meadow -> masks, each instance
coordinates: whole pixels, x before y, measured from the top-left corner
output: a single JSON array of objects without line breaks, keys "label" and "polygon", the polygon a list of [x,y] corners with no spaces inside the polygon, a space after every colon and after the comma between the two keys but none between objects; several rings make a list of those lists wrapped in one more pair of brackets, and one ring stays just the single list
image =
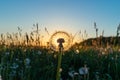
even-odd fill
[{"label": "meadow", "polygon": [[[16,36],[8,34],[7,37],[1,35],[0,52],[0,76],[2,80],[56,80],[57,67],[58,57],[59,52],[55,51],[50,48],[50,46],[40,46],[39,38],[39,34],[34,35],[37,36],[36,39],[32,40],[32,34],[31,36],[26,33],[23,41],[22,43],[20,39],[18,39],[18,36],[21,37],[21,32]],[[70,49],[66,51],[62,54],[61,73],[61,80],[120,80],[120,51],[119,46],[114,46],[110,47],[106,46],[107,47],[91,46],[92,47],[85,45],[87,46],[83,45],[77,44],[76,45],[72,45]],[[80,74],[79,69],[83,67],[84,67],[85,64],[88,71],[85,75],[88,74],[87,78],[84,78],[84,74]],[[75,72],[73,73],[73,76],[70,75],[71,72]],[[74,73],[78,73],[76,74],[74,74]],[[20,28],[19,31],[20,32]]]}]

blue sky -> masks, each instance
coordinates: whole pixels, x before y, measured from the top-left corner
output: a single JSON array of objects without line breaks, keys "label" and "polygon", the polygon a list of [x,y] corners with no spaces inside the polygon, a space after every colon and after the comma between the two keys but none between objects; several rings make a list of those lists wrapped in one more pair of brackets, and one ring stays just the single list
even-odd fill
[{"label": "blue sky", "polygon": [[4,33],[8,32],[12,33],[13,32],[17,32],[17,27],[20,26],[23,30],[23,32],[28,32],[32,30],[33,24],[38,23],[39,23],[39,27],[41,30],[41,32],[44,31],[45,26],[51,34],[55,32],[53,31],[63,30],[69,33],[75,34],[75,33],[80,31],[80,29],[83,34],[86,29],[86,31],[88,35],[88,37],[95,37],[95,35],[94,22],[98,23],[97,24],[99,35],[101,34],[104,29],[104,35],[107,36],[115,36],[117,27],[119,25],[120,21],[120,0],[0,0],[0,33]]}]

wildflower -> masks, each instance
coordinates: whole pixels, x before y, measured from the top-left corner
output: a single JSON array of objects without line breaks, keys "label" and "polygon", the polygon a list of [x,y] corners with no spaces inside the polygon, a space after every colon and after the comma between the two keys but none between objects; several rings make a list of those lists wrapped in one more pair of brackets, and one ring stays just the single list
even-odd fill
[{"label": "wildflower", "polygon": [[114,57],[111,57],[111,60],[114,60]]},{"label": "wildflower", "polygon": [[59,72],[62,72],[62,68],[60,68]]},{"label": "wildflower", "polygon": [[75,70],[74,72],[73,68],[69,68],[69,70],[68,74],[72,79],[74,76]]},{"label": "wildflower", "polygon": [[30,64],[30,60],[31,59],[27,58],[25,60],[25,66],[28,68]]},{"label": "wildflower", "polygon": [[55,58],[58,56],[55,54],[54,57]]},{"label": "wildflower", "polygon": [[80,53],[79,52],[78,48],[76,51],[76,54]]},{"label": "wildflower", "polygon": [[120,49],[117,50],[120,52]]},{"label": "wildflower", "polygon": [[19,61],[18,57],[17,59],[16,57],[16,61]]},{"label": "wildflower", "polygon": [[89,73],[88,68],[86,66],[85,64],[85,66],[80,68],[79,71],[79,72],[81,75],[85,75]]},{"label": "wildflower", "polygon": [[73,70],[72,70],[68,72],[68,75],[73,78],[74,76],[75,71]]},{"label": "wildflower", "polygon": [[38,51],[37,54],[40,55],[43,53],[40,51]]},{"label": "wildflower", "polygon": [[4,54],[8,55],[11,53],[7,52]]},{"label": "wildflower", "polygon": [[107,52],[107,48],[105,48],[104,51]]},{"label": "wildflower", "polygon": [[105,53],[103,50],[102,52],[103,56]]},{"label": "wildflower", "polygon": [[25,59],[26,65],[29,65],[30,63],[30,59],[28,58]]}]

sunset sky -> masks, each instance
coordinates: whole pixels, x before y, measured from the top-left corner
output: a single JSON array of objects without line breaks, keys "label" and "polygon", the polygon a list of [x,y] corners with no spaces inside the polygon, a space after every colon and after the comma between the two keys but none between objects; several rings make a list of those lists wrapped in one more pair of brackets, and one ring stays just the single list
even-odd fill
[{"label": "sunset sky", "polygon": [[8,32],[12,33],[13,32],[17,32],[17,28],[18,26],[22,28],[23,30],[23,32],[28,32],[32,31],[33,25],[33,24],[38,23],[41,31],[44,35],[48,35],[45,33],[44,32],[46,27],[50,34],[54,33],[56,31],[63,30],[69,33],[75,34],[77,32],[81,31],[81,33],[84,33],[85,29],[89,37],[95,37],[95,35],[94,22],[98,23],[97,24],[99,35],[101,34],[104,29],[104,36],[115,36],[116,34],[116,30],[120,22],[120,0],[0,0],[0,33],[4,33]]}]

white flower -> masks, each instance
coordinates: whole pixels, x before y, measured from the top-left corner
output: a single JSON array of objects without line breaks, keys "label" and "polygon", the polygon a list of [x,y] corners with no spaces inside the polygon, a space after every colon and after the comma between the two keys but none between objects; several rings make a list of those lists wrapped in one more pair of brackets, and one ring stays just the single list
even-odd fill
[{"label": "white flower", "polygon": [[58,56],[55,54],[54,57],[55,58]]},{"label": "white flower", "polygon": [[74,76],[75,71],[73,70],[72,70],[68,72],[68,75],[73,78]]},{"label": "white flower", "polygon": [[37,54],[40,55],[43,53],[40,51],[38,51]]},{"label": "white flower", "polygon": [[82,75],[85,75],[89,73],[87,72],[89,72],[87,67],[82,67],[79,69],[79,73]]},{"label": "white flower", "polygon": [[16,61],[19,61],[18,57],[17,59],[16,57]]},{"label": "white flower", "polygon": [[105,53],[103,50],[102,54],[104,55]]},{"label": "white flower", "polygon": [[30,59],[28,58],[25,59],[25,64],[28,65],[30,64]]},{"label": "white flower", "polygon": [[76,51],[76,54],[80,53],[79,52],[78,48]]},{"label": "white flower", "polygon": [[29,68],[30,66],[30,62],[31,62],[29,58],[26,58],[25,60],[25,64],[26,68]]},{"label": "white flower", "polygon": [[120,49],[117,50],[120,52]]},{"label": "white flower", "polygon": [[25,60],[25,66],[26,68],[30,68],[31,67],[30,64],[30,60],[31,59],[27,58]]},{"label": "white flower", "polygon": [[11,53],[7,52],[4,54],[8,55]]},{"label": "white flower", "polygon": [[79,75],[79,73],[75,72],[74,71],[74,75]]},{"label": "white flower", "polygon": [[114,57],[111,57],[112,60],[114,60]]},{"label": "white flower", "polygon": [[59,72],[62,72],[62,68],[60,68]]}]

